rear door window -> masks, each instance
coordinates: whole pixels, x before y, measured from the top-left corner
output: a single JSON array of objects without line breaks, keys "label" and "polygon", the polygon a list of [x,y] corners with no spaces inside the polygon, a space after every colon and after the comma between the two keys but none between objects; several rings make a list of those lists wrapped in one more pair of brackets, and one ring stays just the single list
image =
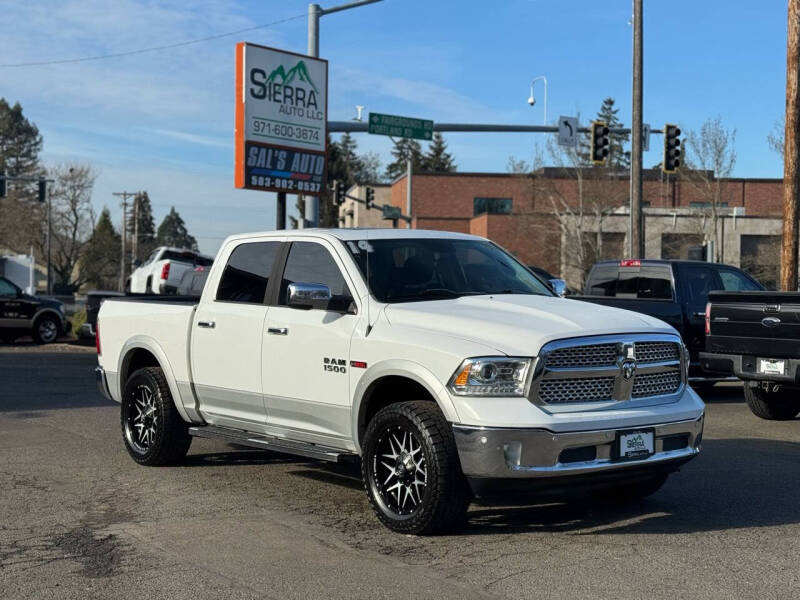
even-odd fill
[{"label": "rear door window", "polygon": [[216,300],[220,301],[262,304],[265,300],[266,290],[273,267],[280,248],[281,242],[252,242],[244,243],[236,247],[230,256],[223,272],[217,292]]},{"label": "rear door window", "polygon": [[721,289],[722,286],[715,272],[711,267],[702,265],[692,265],[684,267],[684,285],[686,289],[688,302],[694,311],[705,310],[709,292]]}]

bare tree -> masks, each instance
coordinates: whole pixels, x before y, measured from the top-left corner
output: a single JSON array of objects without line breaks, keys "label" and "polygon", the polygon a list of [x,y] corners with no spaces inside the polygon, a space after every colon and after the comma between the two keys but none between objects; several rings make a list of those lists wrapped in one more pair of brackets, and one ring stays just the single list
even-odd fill
[{"label": "bare tree", "polygon": [[89,164],[66,164],[56,166],[48,172],[55,181],[52,192],[52,207],[51,220],[52,224],[51,243],[52,260],[56,289],[62,293],[75,291],[84,281],[76,267],[89,240],[94,228],[95,214],[91,203],[92,189],[98,173]]},{"label": "bare tree", "polygon": [[737,159],[735,148],[736,129],[725,129],[719,116],[704,121],[699,132],[690,131],[687,136],[688,155],[685,166],[680,171],[681,178],[689,184],[703,204],[702,208],[711,222],[711,235],[714,242],[714,261],[718,261],[720,256],[720,209],[724,199],[724,180],[732,175]]},{"label": "bare tree", "polygon": [[783,157],[784,153],[785,117],[781,117],[774,122],[772,130],[767,134],[767,142],[770,149]]}]

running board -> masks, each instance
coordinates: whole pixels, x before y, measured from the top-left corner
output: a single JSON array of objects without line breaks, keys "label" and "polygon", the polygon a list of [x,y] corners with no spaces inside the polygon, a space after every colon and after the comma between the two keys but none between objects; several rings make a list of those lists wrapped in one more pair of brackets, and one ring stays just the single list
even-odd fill
[{"label": "running board", "polygon": [[333,448],[310,443],[287,440],[271,436],[250,433],[234,429],[210,425],[189,427],[190,436],[221,440],[230,443],[282,453],[316,459],[331,462],[349,462],[356,458],[355,454]]}]

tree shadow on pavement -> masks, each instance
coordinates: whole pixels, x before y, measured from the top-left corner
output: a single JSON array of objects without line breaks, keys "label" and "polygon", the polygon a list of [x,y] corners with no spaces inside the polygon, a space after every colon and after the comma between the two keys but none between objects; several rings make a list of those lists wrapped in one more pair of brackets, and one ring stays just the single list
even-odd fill
[{"label": "tree shadow on pavement", "polygon": [[800,522],[797,499],[800,494],[800,443],[762,439],[704,439],[702,455],[672,475],[661,490],[648,498],[620,504],[605,500],[592,501],[585,499],[579,503],[552,503],[514,507],[475,507],[469,514],[469,525],[463,529],[462,534],[489,534],[533,531],[575,533],[607,533],[660,534],[689,533],[792,524]]}]

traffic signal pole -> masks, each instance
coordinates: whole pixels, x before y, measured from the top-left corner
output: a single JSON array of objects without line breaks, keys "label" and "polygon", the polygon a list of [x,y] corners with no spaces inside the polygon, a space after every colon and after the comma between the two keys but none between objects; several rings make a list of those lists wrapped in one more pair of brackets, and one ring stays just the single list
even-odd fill
[{"label": "traffic signal pole", "polygon": [[798,197],[800,193],[800,146],[797,141],[800,136],[800,120],[797,115],[800,108],[800,0],[788,0],[788,17],[785,126],[784,169],[783,229],[781,259],[781,289],[785,291],[797,291],[798,275]]},{"label": "traffic signal pole", "polygon": [[632,96],[632,132],[630,182],[630,213],[629,254],[630,258],[644,258],[644,242],[642,208],[643,185],[642,180],[642,144],[643,78],[642,0],[633,0],[633,70],[632,79],[633,83]]}]

